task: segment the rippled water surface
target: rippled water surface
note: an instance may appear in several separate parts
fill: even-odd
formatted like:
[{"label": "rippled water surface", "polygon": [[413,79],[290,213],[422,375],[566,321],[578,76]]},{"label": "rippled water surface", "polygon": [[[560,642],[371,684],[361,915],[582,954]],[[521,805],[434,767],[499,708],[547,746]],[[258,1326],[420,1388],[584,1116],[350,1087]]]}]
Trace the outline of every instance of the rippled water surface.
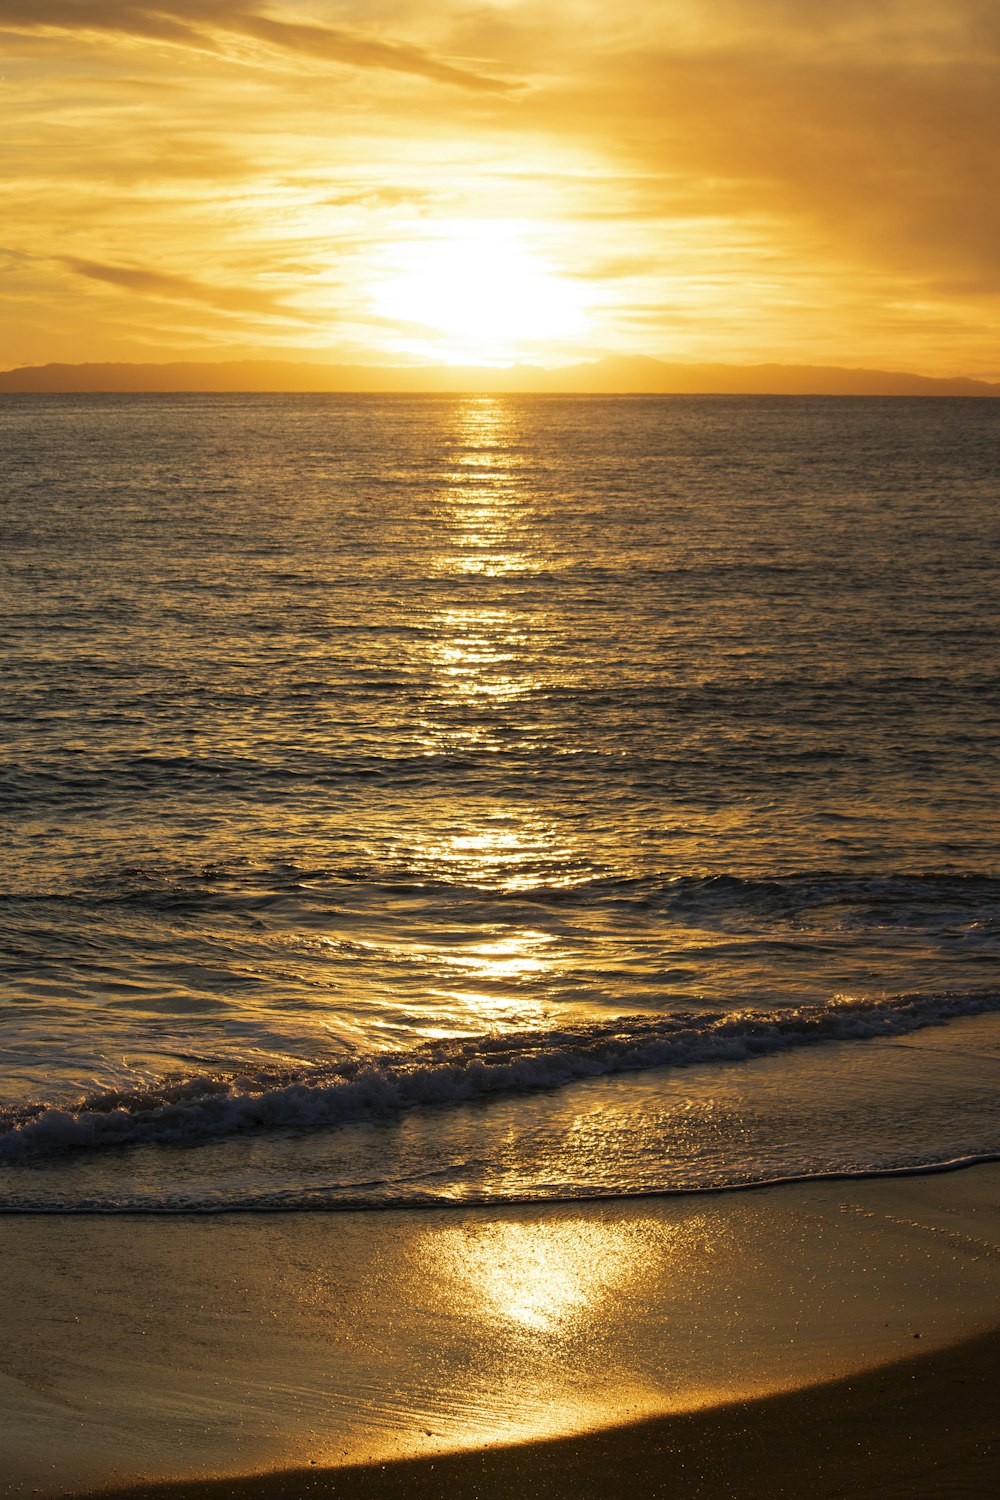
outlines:
[{"label": "rippled water surface", "polygon": [[[4,869],[0,901],[2,1199],[10,1204],[247,1203],[264,1192],[374,1200],[416,1198],[705,1184],[799,1171],[915,1164],[998,1148],[992,1032],[998,948],[997,403],[954,400],[230,397],[7,397],[0,403]],[[889,1085],[873,1074],[849,1132],[801,1104],[858,1086],[861,1053],[911,1069],[896,1087],[942,1127],[859,1127]],[[902,1059],[893,1038],[958,1035],[974,1016],[977,1063],[960,1086],[934,1046]],[[602,1117],[631,1143],[595,1181]],[[709,1102],[737,1090],[743,1125],[706,1124]],[[797,1123],[781,1125],[778,1101],[795,1097]],[[747,1124],[766,1098],[773,1125]],[[418,1118],[428,1138],[407,1157]]]}]

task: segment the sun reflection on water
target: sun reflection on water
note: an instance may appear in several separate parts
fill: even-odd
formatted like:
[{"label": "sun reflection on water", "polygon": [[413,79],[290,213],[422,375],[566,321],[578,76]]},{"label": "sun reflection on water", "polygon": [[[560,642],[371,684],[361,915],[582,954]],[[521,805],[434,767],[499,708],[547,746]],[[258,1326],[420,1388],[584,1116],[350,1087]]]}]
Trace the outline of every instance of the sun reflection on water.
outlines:
[{"label": "sun reflection on water", "polygon": [[553,888],[567,888],[587,877],[572,846],[551,820],[526,808],[470,808],[471,827],[459,821],[415,844],[411,858],[450,891],[463,893],[409,947],[408,958],[424,972],[426,999],[440,1017],[442,1005],[454,1028],[476,1032],[537,1027],[545,1025],[552,1005],[566,999],[574,984],[571,953],[557,913],[548,913],[541,921],[531,893],[544,887],[547,902]]},{"label": "sun reflection on water", "polygon": [[486,980],[518,979],[543,972],[547,966],[537,950],[555,940],[552,934],[529,931],[517,931],[494,941],[476,943],[463,951],[455,961],[460,968],[467,969],[478,978]]},{"label": "sun reflection on water", "polygon": [[522,696],[531,686],[533,680],[523,673],[518,674],[505,670],[518,662],[519,648],[524,646],[523,634],[510,610],[465,608],[448,610],[437,619],[438,628],[429,646],[428,654],[440,677],[444,696],[452,694],[506,698]]},{"label": "sun reflection on water", "polygon": [[532,525],[530,508],[526,508],[513,431],[514,423],[509,407],[489,397],[466,402],[457,413],[453,439],[460,450],[443,497],[443,514],[448,540],[438,560],[438,572],[494,578],[533,571],[539,565],[531,555],[528,543]]},{"label": "sun reflection on water", "polygon": [[453,828],[425,838],[416,854],[423,866],[438,877],[463,886],[510,893],[529,891],[537,886],[569,888],[582,877],[574,867],[573,851],[551,820],[526,809],[481,811],[478,826]]},{"label": "sun reflection on water", "polygon": [[474,941],[448,953],[447,962],[456,972],[457,985],[435,989],[433,993],[461,1007],[478,1028],[515,1023],[519,1026],[542,1024],[545,1010],[543,999],[552,980],[558,971],[558,962],[554,954],[545,950],[558,941],[553,934],[523,929],[509,929],[491,939]]},{"label": "sun reflection on water", "polygon": [[[459,402],[452,417],[450,466],[438,501],[435,572],[454,581],[455,591],[421,636],[424,665],[434,686],[426,724],[428,754],[458,755],[510,750],[532,734],[529,700],[546,689],[538,673],[538,631],[546,629],[546,605],[536,599],[529,604],[503,580],[540,570],[544,562],[533,549],[533,501],[523,478],[516,407],[485,395]],[[492,910],[470,925],[444,923],[415,945],[413,955],[426,972],[428,1001],[443,1006],[456,1024],[476,1030],[541,1024],[562,977],[565,955],[556,933]],[[442,806],[440,820],[420,830],[408,851],[408,862],[475,901],[575,883],[581,876],[575,850],[533,799],[503,805],[473,794],[462,805]]]},{"label": "sun reflection on water", "polygon": [[579,849],[571,820],[552,818],[533,785],[493,796],[493,755],[503,770],[522,751],[536,752],[545,735],[548,660],[545,643],[554,631],[548,590],[518,578],[549,566],[536,529],[536,492],[526,473],[517,404],[484,396],[455,402],[443,440],[447,459],[433,503],[423,562],[436,576],[432,609],[416,614],[406,640],[405,680],[420,683],[419,747],[427,765],[414,764],[412,773],[422,784],[413,823],[400,828],[390,808],[378,824],[368,852],[372,871],[390,870],[394,891],[391,918],[368,906],[351,936],[381,945],[372,955],[373,986],[385,986],[387,972],[397,976],[391,1003],[408,1030],[424,1038],[538,1027],[575,985],[560,917],[531,905],[531,893],[571,887],[593,874]]}]

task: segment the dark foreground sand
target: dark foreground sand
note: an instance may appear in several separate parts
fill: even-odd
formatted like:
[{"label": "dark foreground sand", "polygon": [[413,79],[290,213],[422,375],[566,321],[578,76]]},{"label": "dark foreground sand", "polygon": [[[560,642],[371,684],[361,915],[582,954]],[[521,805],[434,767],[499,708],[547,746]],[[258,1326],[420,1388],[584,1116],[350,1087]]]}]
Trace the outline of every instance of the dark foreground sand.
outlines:
[{"label": "dark foreground sand", "polygon": [[959,1497],[995,1497],[1000,1491],[1000,1332],[953,1347],[808,1389],[563,1439],[336,1470],[302,1469],[245,1478],[139,1486],[112,1492],[122,1500],[325,1500],[456,1500],[501,1500],[521,1496],[558,1500],[582,1497],[669,1496],[681,1500],[851,1500],[870,1496],[885,1500],[953,1500]]}]

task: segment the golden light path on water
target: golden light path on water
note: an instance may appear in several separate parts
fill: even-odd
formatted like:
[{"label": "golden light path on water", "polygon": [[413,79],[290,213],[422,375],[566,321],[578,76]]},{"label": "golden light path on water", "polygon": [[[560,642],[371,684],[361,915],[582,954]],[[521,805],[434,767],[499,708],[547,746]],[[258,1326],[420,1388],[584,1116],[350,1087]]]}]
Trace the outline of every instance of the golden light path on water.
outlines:
[{"label": "golden light path on water", "polygon": [[[444,494],[440,512],[442,544],[432,566],[439,575],[465,580],[502,578],[533,571],[538,565],[523,540],[527,527],[520,505],[508,438],[509,414],[499,402],[484,398],[461,405],[456,417],[454,442],[461,448],[455,476]],[[476,699],[496,699],[496,720],[484,724],[482,715],[469,715],[469,728],[458,743],[468,746],[479,745],[499,726],[503,712],[537,685],[525,666],[526,626],[522,613],[507,604],[480,604],[473,594],[470,602],[448,606],[436,616],[426,638],[426,666],[443,705],[476,708]],[[454,740],[443,746],[432,731],[427,748],[454,750]]]},{"label": "golden light path on water", "polygon": [[[540,687],[531,632],[539,628],[538,616],[478,588],[495,580],[529,578],[547,563],[531,546],[533,505],[519,481],[516,418],[509,404],[484,396],[463,401],[453,414],[453,464],[435,516],[436,551],[430,570],[461,585],[452,602],[438,612],[421,638],[419,670],[434,686],[425,739],[427,756],[489,750],[510,744],[511,726],[525,722],[519,705]],[[428,1011],[434,1016],[442,1004],[448,1019],[418,1027],[428,1039],[468,1031],[530,1028],[544,1023],[548,995],[558,974],[560,945],[555,934],[503,919],[471,933],[452,930],[406,941],[405,958],[426,970]],[[547,884],[573,885],[567,838],[538,807],[522,799],[517,805],[500,803],[457,810],[454,822],[442,808],[443,826],[419,829],[407,848],[408,863],[455,887],[511,894],[532,889],[545,865]],[[446,733],[435,719],[434,708],[445,713]]]}]

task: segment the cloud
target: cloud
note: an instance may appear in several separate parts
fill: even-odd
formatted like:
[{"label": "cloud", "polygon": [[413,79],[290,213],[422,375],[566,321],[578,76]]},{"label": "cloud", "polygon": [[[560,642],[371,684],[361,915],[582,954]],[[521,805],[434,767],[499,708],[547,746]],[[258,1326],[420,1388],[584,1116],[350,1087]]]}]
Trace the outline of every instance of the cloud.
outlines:
[{"label": "cloud", "polygon": [[205,304],[222,311],[247,312],[297,317],[297,313],[266,292],[219,287],[190,278],[147,269],[114,265],[71,256],[59,256],[57,261],[79,276],[119,287],[142,296],[151,296],[172,301]]},{"label": "cloud", "polygon": [[778,34],[770,51],[723,49],[680,55],[668,45],[607,53],[598,69],[576,72],[525,103],[521,110],[538,128],[619,162],[629,195],[622,212],[631,219],[694,213],[773,225],[787,246],[835,263],[891,270],[941,290],[961,284],[985,294],[1000,289],[1000,201],[992,186],[1000,177],[1000,59],[989,54],[961,63],[911,56],[885,57],[880,38],[870,51],[829,57],[817,38],[811,54],[803,56],[799,32],[790,54]]},{"label": "cloud", "polygon": [[372,184],[321,197],[318,201],[330,207],[360,207],[374,209],[390,209],[402,207],[422,207],[434,201],[438,195],[429,189],[423,190],[395,187],[382,184]]},{"label": "cloud", "polygon": [[0,246],[0,273],[4,273],[20,271],[27,266],[36,262],[38,258],[9,247]]},{"label": "cloud", "polygon": [[0,26],[31,33],[101,33],[143,39],[153,39],[202,50],[219,50],[221,34],[265,44],[268,48],[322,62],[332,62],[355,68],[390,70],[478,92],[508,93],[514,86],[510,81],[446,59],[416,44],[373,37],[347,28],[279,19],[236,0],[137,0],[13,0],[0,0]]},{"label": "cloud", "polygon": [[204,47],[207,43],[199,28],[186,23],[177,13],[188,9],[183,6],[130,4],[123,0],[99,0],[94,5],[85,0],[0,0],[0,26],[26,32],[105,32]]},{"label": "cloud", "polygon": [[379,68],[415,74],[435,81],[488,92],[508,92],[512,86],[510,82],[441,60],[422,48],[401,42],[388,42],[353,34],[338,28],[280,21],[251,13],[243,13],[226,24],[242,34],[311,58],[334,61],[362,68]]}]

